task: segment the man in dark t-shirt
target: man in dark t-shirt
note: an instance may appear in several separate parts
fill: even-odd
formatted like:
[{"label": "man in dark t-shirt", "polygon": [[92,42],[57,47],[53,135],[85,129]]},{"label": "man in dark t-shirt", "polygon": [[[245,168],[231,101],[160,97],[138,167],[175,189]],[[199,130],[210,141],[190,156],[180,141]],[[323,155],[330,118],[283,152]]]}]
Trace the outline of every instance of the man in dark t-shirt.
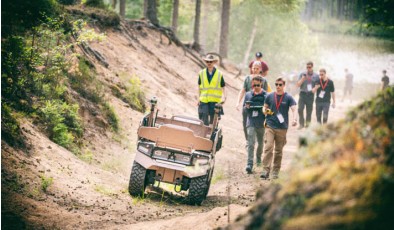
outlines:
[{"label": "man in dark t-shirt", "polygon": [[257,142],[258,144],[256,152],[256,161],[257,165],[261,165],[261,157],[264,145],[263,141],[264,131],[264,126],[265,116],[262,111],[262,107],[264,104],[266,93],[262,88],[263,78],[260,76],[255,76],[252,80],[253,90],[246,93],[244,101],[244,107],[247,112],[247,125],[246,123],[247,131],[247,135],[248,145],[247,149],[248,155],[246,170],[248,174],[252,173],[253,163],[254,157],[255,141],[257,136]]},{"label": "man in dark t-shirt", "polygon": [[[244,97],[244,95],[252,89],[252,79],[256,76],[258,76],[262,78],[262,86],[263,91],[267,91],[268,84],[265,78],[263,78],[260,73],[261,71],[261,63],[257,61],[256,60],[253,64],[252,69],[253,71],[251,75],[246,76],[243,86],[238,95],[238,101],[237,99],[236,109],[239,110],[240,104],[242,100]],[[242,116],[243,128],[244,133],[246,141],[247,141],[248,137],[247,136],[247,129],[246,125],[247,117],[247,112],[245,109],[245,104],[243,104]]]},{"label": "man in dark t-shirt", "polygon": [[288,111],[291,109],[293,116],[292,123],[293,127],[297,125],[297,121],[296,102],[292,96],[284,91],[286,81],[280,77],[276,79],[275,84],[276,91],[275,91],[267,96],[264,103],[264,113],[266,116],[266,124],[264,136],[264,154],[262,162],[263,166],[263,171],[260,177],[268,180],[272,164],[272,179],[277,179],[280,171],[283,152],[283,148],[286,143],[286,137],[289,121]]},{"label": "man in dark t-shirt", "polygon": [[[320,79],[313,89],[314,93],[316,92],[316,115],[318,123],[323,124],[327,123],[329,110],[331,101],[331,97],[333,101],[332,106],[334,109],[335,107],[335,89],[333,81],[326,76],[326,70],[324,69],[320,69],[319,72]],[[323,122],[322,119],[322,112],[323,114]]]}]

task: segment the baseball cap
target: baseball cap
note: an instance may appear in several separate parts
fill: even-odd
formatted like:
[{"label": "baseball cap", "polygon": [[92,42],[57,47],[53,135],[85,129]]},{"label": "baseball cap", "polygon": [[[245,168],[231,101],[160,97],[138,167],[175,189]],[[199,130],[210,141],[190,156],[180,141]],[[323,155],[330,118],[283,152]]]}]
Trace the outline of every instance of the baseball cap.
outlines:
[{"label": "baseball cap", "polygon": [[263,57],[263,54],[260,52],[258,52],[254,55],[257,57]]}]

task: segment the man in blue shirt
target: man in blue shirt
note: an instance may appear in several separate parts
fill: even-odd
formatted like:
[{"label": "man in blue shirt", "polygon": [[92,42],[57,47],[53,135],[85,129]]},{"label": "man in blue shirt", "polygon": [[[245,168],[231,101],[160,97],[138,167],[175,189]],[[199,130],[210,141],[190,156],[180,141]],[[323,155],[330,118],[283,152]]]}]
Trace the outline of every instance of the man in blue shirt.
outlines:
[{"label": "man in blue shirt", "polygon": [[[275,82],[276,91],[268,95],[265,100],[263,113],[266,115],[266,124],[264,138],[265,147],[264,150],[264,154],[262,162],[263,166],[263,171],[260,177],[268,180],[272,164],[272,179],[277,179],[280,171],[283,151],[283,148],[286,143],[286,136],[289,122],[288,113],[289,109],[291,109],[293,116],[293,120],[292,125],[296,127],[297,123],[296,103],[293,97],[284,91],[285,81],[282,77],[278,77]],[[273,154],[274,147],[275,149]]]},{"label": "man in blue shirt", "polygon": [[254,154],[256,136],[257,138],[258,146],[256,152],[256,159],[257,165],[261,165],[261,158],[263,147],[264,126],[265,116],[262,111],[266,95],[266,92],[262,89],[263,79],[261,76],[255,76],[252,80],[253,89],[246,93],[244,101],[245,109],[247,112],[247,121],[246,121],[248,145],[247,149],[248,153],[247,165],[246,170],[248,174],[252,173]]}]

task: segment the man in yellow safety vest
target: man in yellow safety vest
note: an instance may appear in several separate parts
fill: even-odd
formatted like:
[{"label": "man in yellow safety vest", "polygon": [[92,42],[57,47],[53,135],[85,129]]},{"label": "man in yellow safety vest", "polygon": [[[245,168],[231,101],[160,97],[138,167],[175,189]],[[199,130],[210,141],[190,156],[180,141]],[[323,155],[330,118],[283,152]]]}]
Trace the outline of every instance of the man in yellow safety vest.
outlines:
[{"label": "man in yellow safety vest", "polygon": [[217,60],[212,54],[208,54],[204,59],[207,67],[200,71],[198,81],[199,86],[198,91],[199,98],[198,105],[198,109],[199,119],[203,121],[205,125],[212,124],[213,121],[215,104],[218,103],[224,104],[226,99],[225,82],[222,73],[217,69],[215,67]]}]

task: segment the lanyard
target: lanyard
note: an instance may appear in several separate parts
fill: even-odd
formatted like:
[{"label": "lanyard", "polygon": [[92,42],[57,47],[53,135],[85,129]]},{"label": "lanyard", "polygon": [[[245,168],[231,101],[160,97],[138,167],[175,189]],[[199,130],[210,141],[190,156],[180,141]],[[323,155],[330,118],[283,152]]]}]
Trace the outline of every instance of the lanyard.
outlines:
[{"label": "lanyard", "polygon": [[328,81],[328,78],[326,82],[323,86],[322,79],[320,79],[320,83],[323,90],[325,89],[327,85],[329,80]]},{"label": "lanyard", "polygon": [[279,108],[282,102],[284,96],[284,92],[282,95],[278,104],[277,97],[277,96],[276,92],[274,93],[275,99],[276,108],[277,112],[279,112]]},{"label": "lanyard", "polygon": [[311,83],[313,75],[313,71],[311,75],[307,74],[309,73],[306,74],[308,83]]}]

